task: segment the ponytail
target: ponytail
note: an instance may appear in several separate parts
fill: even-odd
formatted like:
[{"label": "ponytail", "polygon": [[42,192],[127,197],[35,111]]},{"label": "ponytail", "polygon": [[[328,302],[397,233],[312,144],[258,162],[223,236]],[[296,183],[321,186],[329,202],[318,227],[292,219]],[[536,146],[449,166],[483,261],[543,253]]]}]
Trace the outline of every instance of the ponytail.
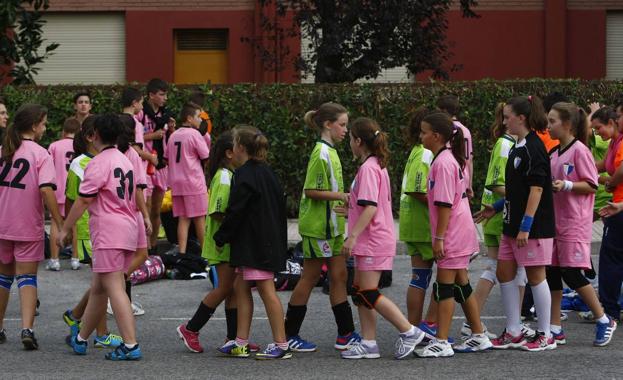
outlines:
[{"label": "ponytail", "polygon": [[534,131],[543,132],[546,130],[548,124],[543,104],[540,98],[536,96],[523,96],[519,97],[514,97],[507,101],[507,103],[511,108],[514,114],[518,116],[523,115],[525,118],[525,124],[527,128]]},{"label": "ponytail", "polygon": [[584,144],[588,146],[589,130],[587,115],[584,109],[572,103],[566,102],[558,102],[553,105],[551,109],[557,112],[562,123],[570,122],[571,126],[571,129],[573,136]]},{"label": "ponytail", "polygon": [[495,118],[494,122],[491,127],[491,132],[492,142],[495,143],[499,138],[503,137],[506,132],[506,128],[503,123],[504,118],[503,111],[506,104],[502,102],[497,104],[494,114]]},{"label": "ponytail", "polygon": [[360,138],[372,154],[377,157],[381,168],[386,168],[390,157],[390,153],[388,145],[388,137],[386,133],[381,130],[377,122],[370,118],[360,117],[355,120],[352,124],[350,133],[355,138]]},{"label": "ponytail", "polygon": [[328,102],[323,104],[316,110],[309,111],[305,114],[304,119],[306,125],[315,130],[319,132],[323,131],[324,123],[328,121],[333,122],[337,121],[340,116],[348,113],[345,107],[337,103]]},{"label": "ponytail", "polygon": [[226,131],[220,134],[220,135],[216,140],[210,151],[210,156],[208,168],[208,182],[210,182],[215,175],[219,168],[221,168],[224,166],[223,162],[226,156],[226,150],[233,150],[233,136],[231,131]]},{"label": "ponytail", "polygon": [[461,129],[455,125],[449,115],[445,112],[437,111],[426,116],[423,121],[430,125],[432,131],[441,135],[445,143],[449,142],[452,154],[462,170],[465,168],[466,159],[465,154],[465,149],[464,136]]},{"label": "ponytail", "polygon": [[452,137],[450,139],[451,151],[454,157],[459,164],[462,171],[464,169],[466,164],[465,153],[465,145],[464,136],[461,128],[455,127],[453,133]]},{"label": "ponytail", "polygon": [[12,123],[8,126],[2,145],[2,154],[0,159],[5,163],[11,163],[14,155],[21,145],[22,141],[22,134],[30,132],[34,126],[42,121],[47,115],[47,108],[36,104],[25,104],[19,108],[15,115]]},{"label": "ponytail", "polygon": [[246,125],[235,126],[233,133],[234,133],[234,141],[244,147],[250,158],[259,161],[266,161],[267,159],[269,145],[268,140],[264,134],[258,129],[252,126]]}]

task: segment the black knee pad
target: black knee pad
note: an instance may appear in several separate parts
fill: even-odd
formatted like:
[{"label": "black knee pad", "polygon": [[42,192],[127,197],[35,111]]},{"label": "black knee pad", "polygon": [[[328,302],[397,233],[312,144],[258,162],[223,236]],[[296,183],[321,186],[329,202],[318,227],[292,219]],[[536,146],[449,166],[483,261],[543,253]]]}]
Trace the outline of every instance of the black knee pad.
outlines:
[{"label": "black knee pad", "polygon": [[358,293],[362,301],[362,305],[369,309],[374,309],[376,304],[378,300],[382,295],[377,288],[373,289],[361,290]]},{"label": "black knee pad", "polygon": [[363,300],[359,292],[359,288],[357,285],[353,285],[352,287],[353,291],[351,298],[354,305],[357,306],[363,305]]},{"label": "black knee pad", "polygon": [[581,268],[560,268],[561,272],[562,278],[569,287],[574,290],[585,286],[591,284],[588,280],[581,272]]},{"label": "black knee pad", "polygon": [[454,284],[453,289],[454,297],[456,301],[457,302],[461,304],[465,302],[470,296],[472,292],[472,288],[468,281],[468,283],[464,285],[462,285]]},{"label": "black knee pad", "polygon": [[440,283],[436,281],[433,285],[433,293],[435,301],[439,302],[453,297],[454,295],[454,284],[446,284]]},{"label": "black knee pad", "polygon": [[546,278],[550,291],[562,291],[563,287],[562,280],[562,276],[560,267],[548,266],[546,269]]}]

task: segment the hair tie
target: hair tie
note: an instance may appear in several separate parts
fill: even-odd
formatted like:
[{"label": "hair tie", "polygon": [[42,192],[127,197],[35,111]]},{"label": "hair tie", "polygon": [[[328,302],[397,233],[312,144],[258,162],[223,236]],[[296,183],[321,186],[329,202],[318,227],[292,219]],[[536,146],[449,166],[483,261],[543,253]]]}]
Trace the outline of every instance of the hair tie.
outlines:
[{"label": "hair tie", "polygon": [[375,138],[379,135],[380,131],[381,130],[377,130],[374,132],[374,136]]},{"label": "hair tie", "polygon": [[528,96],[528,100],[531,104],[532,103],[532,99],[533,100],[531,95]]}]

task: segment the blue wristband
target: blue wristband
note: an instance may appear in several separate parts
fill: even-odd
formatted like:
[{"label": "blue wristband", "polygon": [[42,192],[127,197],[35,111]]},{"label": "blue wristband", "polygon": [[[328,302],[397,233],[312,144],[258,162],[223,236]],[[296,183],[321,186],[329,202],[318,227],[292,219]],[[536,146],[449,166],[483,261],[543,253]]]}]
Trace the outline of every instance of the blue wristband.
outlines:
[{"label": "blue wristband", "polygon": [[492,206],[496,213],[503,211],[504,207],[505,199],[503,198],[493,203],[493,205]]},{"label": "blue wristband", "polygon": [[524,215],[519,229],[520,229],[521,232],[530,232],[531,227],[534,219],[533,217],[528,215]]}]

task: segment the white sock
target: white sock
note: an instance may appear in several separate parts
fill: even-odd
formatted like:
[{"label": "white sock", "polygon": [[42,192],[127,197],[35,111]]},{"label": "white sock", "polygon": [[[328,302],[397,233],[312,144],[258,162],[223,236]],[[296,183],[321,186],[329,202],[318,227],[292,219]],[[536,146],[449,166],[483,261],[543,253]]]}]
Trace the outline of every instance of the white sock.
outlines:
[{"label": "white sock", "polygon": [[361,343],[366,346],[369,347],[373,347],[377,345],[377,344],[376,340],[368,340],[362,339]]},{"label": "white sock", "polygon": [[605,313],[601,316],[603,317],[597,318],[597,322],[602,323],[609,323],[609,319],[606,315]]},{"label": "white sock", "polygon": [[[504,283],[500,283],[500,287],[505,314],[507,319],[506,324],[506,331],[514,336],[518,336],[521,332],[521,312],[519,303],[517,301],[519,298],[519,290],[514,280]],[[541,316],[539,314],[539,320],[541,320]],[[549,323],[549,318],[547,320]]]},{"label": "white sock", "polygon": [[416,330],[415,326],[411,325],[411,328],[408,330],[404,332],[402,332],[399,334],[406,336],[411,336],[415,335],[416,331]]},{"label": "white sock", "polygon": [[555,334],[559,334],[562,330],[562,326],[558,325],[550,325],[550,331]]},{"label": "white sock", "polygon": [[136,344],[130,344],[124,343],[125,347],[131,350],[132,349],[138,344],[134,343]]},{"label": "white sock", "polygon": [[76,337],[77,341],[80,342],[84,342],[88,340],[82,338],[79,333]]},{"label": "white sock", "polygon": [[549,338],[551,334],[550,333],[551,307],[551,295],[549,287],[545,280],[535,286],[531,286],[536,312],[538,316],[538,330],[544,333],[545,337]]}]

